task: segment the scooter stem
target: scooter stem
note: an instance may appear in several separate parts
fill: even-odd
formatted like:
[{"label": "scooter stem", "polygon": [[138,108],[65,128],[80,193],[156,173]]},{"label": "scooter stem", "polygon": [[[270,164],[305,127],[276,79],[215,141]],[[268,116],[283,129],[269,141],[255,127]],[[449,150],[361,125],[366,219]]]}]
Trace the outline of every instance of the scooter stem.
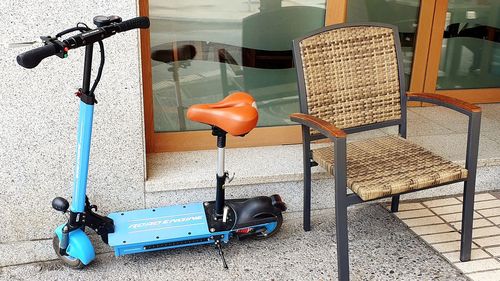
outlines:
[{"label": "scooter stem", "polygon": [[[72,202],[71,207],[71,212],[78,213],[84,212],[85,207],[86,191],[90,151],[91,137],[93,120],[94,102],[85,103],[83,98],[80,102],[79,111],[79,115],[77,137],[77,147],[76,164],[74,174],[74,181]],[[86,46],[83,78],[83,83],[80,95],[89,96],[92,62],[93,44],[91,44]]]}]

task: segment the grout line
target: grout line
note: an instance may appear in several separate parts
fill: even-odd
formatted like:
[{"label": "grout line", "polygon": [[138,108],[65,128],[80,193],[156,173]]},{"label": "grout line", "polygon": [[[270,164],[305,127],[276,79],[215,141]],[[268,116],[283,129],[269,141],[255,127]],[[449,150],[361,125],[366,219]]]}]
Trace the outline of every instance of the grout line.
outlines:
[{"label": "grout line", "polygon": [[54,258],[56,259],[43,260],[37,261],[33,261],[21,263],[9,265],[0,265],[0,269],[4,268],[15,267],[25,265],[36,264],[43,263],[47,263],[54,262],[59,260],[59,258]]},{"label": "grout line", "polygon": [[[59,257],[54,259],[45,260],[33,261],[9,265],[6,265],[0,266],[0,269],[4,268],[15,267],[25,265],[36,264],[40,264],[51,263],[60,261]],[[110,252],[96,253],[96,257],[99,256],[112,254],[113,253],[111,250]],[[61,261],[61,266],[64,267],[64,266]]]},{"label": "grout line", "polygon": [[0,242],[0,245],[10,245],[18,243],[30,242],[47,241],[52,240],[52,238],[38,238],[34,239],[23,240],[13,241],[4,241]]}]

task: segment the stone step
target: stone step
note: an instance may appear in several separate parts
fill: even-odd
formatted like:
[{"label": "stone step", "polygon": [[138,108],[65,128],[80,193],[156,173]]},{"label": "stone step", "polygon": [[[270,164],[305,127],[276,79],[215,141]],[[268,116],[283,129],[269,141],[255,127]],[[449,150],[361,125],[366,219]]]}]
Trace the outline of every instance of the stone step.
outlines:
[{"label": "stone step", "polygon": [[[284,179],[280,181],[261,183],[249,183],[242,185],[231,185],[226,187],[226,198],[246,198],[255,196],[279,194],[289,207],[289,211],[294,212],[303,210],[303,184],[302,180],[288,180]],[[204,187],[188,188],[149,192],[145,192],[145,206],[148,208],[202,201],[215,200],[215,187]],[[319,174],[317,179],[313,179],[312,188],[312,209],[318,209],[330,208],[334,207],[334,186],[333,179]],[[500,165],[488,166],[483,165],[478,168],[477,175],[476,192],[498,189],[498,175],[500,175]],[[459,194],[463,193],[463,183],[457,183],[453,184],[429,189],[407,194],[401,196],[402,200]],[[382,199],[379,201],[386,201],[390,199]]]},{"label": "stone step", "polygon": [[[282,145],[276,146],[245,148],[232,148],[226,150],[226,167],[231,175],[235,174],[234,180],[226,185],[228,198],[235,197],[244,197],[277,193],[285,197],[295,211],[301,209],[302,191],[302,145]],[[162,153],[148,155],[148,178],[145,184],[146,207],[158,206],[181,202],[186,203],[196,201],[213,200],[215,193],[216,150]],[[500,172],[500,146],[486,137],[481,140],[478,164],[477,186],[483,190],[498,188],[498,177]],[[454,134],[423,137],[410,137],[409,139],[463,166],[465,157],[466,138],[464,134]],[[319,193],[317,201],[326,200],[327,202],[319,204],[319,208],[331,207],[331,200],[324,194],[331,194],[332,177],[320,167],[313,167],[312,176],[315,184],[313,189]],[[405,197],[417,196],[421,197],[432,196],[438,193],[442,195],[458,193],[462,192],[460,183],[460,188],[438,188],[434,191],[419,192],[415,195],[405,195]],[[377,130],[373,132],[350,135],[348,141],[387,135],[391,130]],[[327,142],[312,145],[316,147],[329,145]],[[439,142],[450,143],[455,145],[439,145]],[[441,194],[439,190],[446,191]]]}]

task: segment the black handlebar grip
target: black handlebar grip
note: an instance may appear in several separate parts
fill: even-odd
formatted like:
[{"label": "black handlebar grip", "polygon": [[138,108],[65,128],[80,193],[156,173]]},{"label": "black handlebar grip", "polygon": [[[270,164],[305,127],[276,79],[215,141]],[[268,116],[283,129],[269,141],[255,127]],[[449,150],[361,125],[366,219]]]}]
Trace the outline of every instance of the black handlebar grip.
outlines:
[{"label": "black handlebar grip", "polygon": [[18,55],[17,58],[17,63],[22,66],[29,69],[36,67],[42,60],[57,53],[57,49],[55,45],[53,44],[49,44],[44,46],[33,49]]},{"label": "black handlebar grip", "polygon": [[117,24],[117,32],[123,32],[134,29],[139,28],[149,28],[150,24],[149,18],[147,17],[135,17],[137,18],[130,19]]}]

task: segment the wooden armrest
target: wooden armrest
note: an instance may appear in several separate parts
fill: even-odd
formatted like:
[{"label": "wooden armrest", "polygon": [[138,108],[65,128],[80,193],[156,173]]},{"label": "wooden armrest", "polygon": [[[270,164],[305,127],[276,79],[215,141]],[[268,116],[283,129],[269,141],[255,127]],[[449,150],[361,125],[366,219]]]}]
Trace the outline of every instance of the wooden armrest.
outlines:
[{"label": "wooden armrest", "polygon": [[332,124],[326,121],[308,114],[299,113],[295,113],[290,115],[290,120],[314,129],[318,131],[324,135],[330,138],[346,138],[347,134],[342,130],[338,128]]},{"label": "wooden armrest", "polygon": [[407,93],[408,101],[417,101],[428,102],[448,107],[449,108],[454,109],[468,115],[472,113],[476,113],[481,112],[481,108],[477,106],[467,102],[454,98],[446,96],[436,94],[424,93]]}]

